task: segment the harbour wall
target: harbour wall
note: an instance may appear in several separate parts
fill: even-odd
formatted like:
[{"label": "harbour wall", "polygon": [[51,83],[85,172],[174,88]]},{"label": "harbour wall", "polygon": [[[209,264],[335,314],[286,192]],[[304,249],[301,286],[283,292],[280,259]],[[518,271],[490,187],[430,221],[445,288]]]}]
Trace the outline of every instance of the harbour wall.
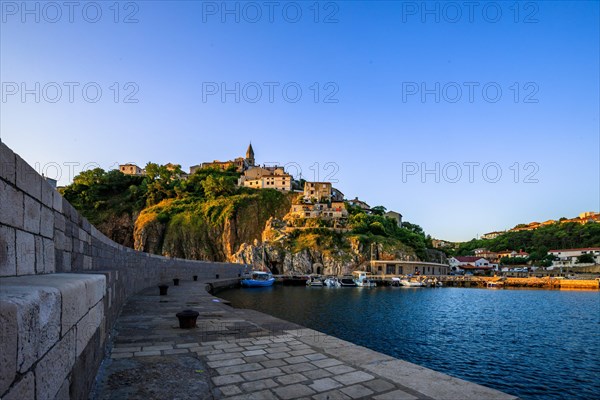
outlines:
[{"label": "harbour wall", "polygon": [[195,275],[202,281],[238,278],[246,266],[239,264],[205,262],[168,258],[136,251],[113,242],[94,227],[84,218],[23,159],[0,141],[0,399],[79,399],[87,397],[105,353],[105,344],[122,306],[130,296],[144,289],[175,278],[190,279]]}]

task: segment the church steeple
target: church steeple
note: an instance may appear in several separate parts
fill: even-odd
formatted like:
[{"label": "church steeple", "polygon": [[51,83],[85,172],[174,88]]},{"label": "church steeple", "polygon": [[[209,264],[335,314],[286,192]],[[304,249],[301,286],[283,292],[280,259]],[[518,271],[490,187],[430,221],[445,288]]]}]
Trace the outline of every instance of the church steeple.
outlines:
[{"label": "church steeple", "polygon": [[250,141],[246,154],[246,159],[248,163],[250,166],[254,166],[255,164],[255,154],[251,143]]}]

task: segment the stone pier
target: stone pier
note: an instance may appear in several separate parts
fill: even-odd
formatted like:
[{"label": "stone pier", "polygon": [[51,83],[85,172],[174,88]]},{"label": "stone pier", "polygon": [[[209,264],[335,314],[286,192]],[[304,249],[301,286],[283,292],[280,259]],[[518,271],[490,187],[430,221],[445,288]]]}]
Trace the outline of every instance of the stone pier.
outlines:
[{"label": "stone pier", "polygon": [[[168,296],[159,296],[158,288],[150,288],[131,298],[117,321],[110,354],[101,367],[92,398],[100,400],[129,398],[134,399],[159,398],[195,399],[374,399],[382,400],[421,399],[516,399],[516,397],[485,387],[448,376],[252,310],[234,309],[225,301],[211,295],[205,289],[207,284],[188,280],[169,288]],[[180,330],[175,314],[185,309],[190,309],[200,312],[197,329]]]}]

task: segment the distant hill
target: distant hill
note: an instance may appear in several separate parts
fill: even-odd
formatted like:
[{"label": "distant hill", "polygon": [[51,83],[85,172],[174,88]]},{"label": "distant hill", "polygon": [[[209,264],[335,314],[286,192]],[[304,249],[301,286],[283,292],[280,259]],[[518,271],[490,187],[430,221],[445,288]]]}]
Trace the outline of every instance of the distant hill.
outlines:
[{"label": "distant hill", "polygon": [[556,221],[553,223],[545,224],[533,229],[507,231],[492,239],[474,239],[468,242],[461,243],[455,253],[457,255],[470,255],[476,248],[485,248],[494,252],[509,250],[524,250],[530,254],[530,260],[541,260],[545,258],[549,250],[558,249],[593,247],[600,247],[600,223],[589,221],[585,223]]}]

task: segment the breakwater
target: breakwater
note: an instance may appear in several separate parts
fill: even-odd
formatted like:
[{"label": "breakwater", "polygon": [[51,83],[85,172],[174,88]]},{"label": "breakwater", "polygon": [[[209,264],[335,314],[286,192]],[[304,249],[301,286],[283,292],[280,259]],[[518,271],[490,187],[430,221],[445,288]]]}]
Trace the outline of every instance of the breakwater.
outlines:
[{"label": "breakwater", "polygon": [[174,278],[191,279],[195,275],[202,281],[217,278],[238,278],[244,267],[238,264],[204,262],[167,258],[136,251],[113,242],[96,229],[83,217],[27,163],[0,141],[0,398],[5,399],[77,399],[86,398],[94,381],[98,367],[105,354],[105,345],[123,305],[129,297],[143,289]]}]

